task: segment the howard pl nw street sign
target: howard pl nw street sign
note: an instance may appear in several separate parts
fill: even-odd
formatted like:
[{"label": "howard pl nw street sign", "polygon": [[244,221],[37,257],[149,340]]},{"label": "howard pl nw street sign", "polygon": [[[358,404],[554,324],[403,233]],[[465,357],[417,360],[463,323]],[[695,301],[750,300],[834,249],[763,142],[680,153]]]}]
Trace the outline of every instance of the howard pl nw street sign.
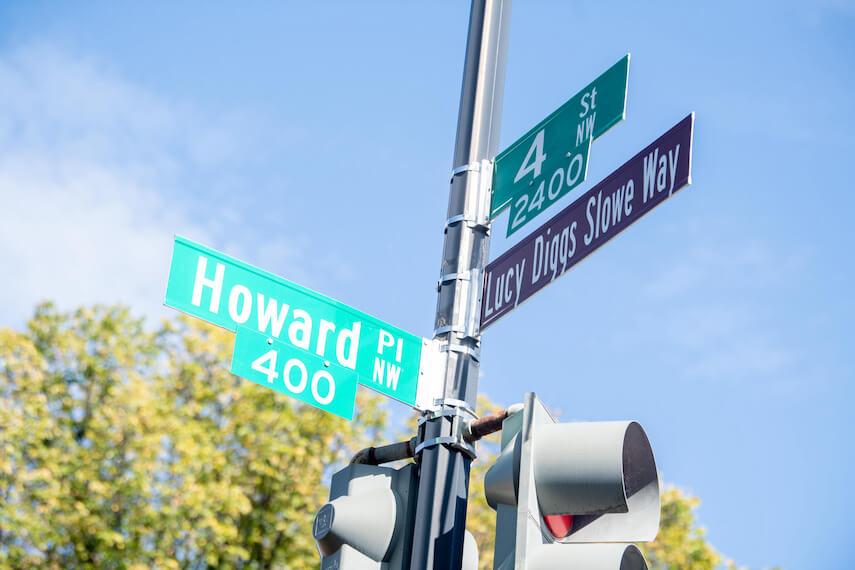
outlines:
[{"label": "howard pl nw street sign", "polygon": [[585,180],[591,141],[600,136],[625,117],[629,60],[630,56],[626,55],[499,155],[495,159],[492,188],[491,219],[510,205],[511,209],[507,233],[511,235]]},{"label": "howard pl nw street sign", "polygon": [[481,326],[482,330],[516,307],[626,228],[691,181],[691,150],[694,114],[691,114],[519,243],[488,265],[486,269],[481,309]]},{"label": "howard pl nw street sign", "polygon": [[439,390],[426,380],[420,383],[422,369],[433,364],[439,353],[432,342],[409,333],[328,297],[184,238],[176,236],[166,295],[166,305],[237,333],[232,370],[235,374],[291,395],[327,411],[348,418],[352,418],[356,383],[362,384],[390,397],[418,408],[430,407]]}]

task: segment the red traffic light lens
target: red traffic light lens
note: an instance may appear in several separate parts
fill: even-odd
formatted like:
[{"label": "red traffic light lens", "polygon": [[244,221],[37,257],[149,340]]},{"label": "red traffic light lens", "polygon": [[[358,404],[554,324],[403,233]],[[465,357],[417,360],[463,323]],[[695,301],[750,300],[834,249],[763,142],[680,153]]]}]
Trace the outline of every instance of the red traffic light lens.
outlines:
[{"label": "red traffic light lens", "polygon": [[569,535],[573,524],[573,515],[544,515],[543,518],[546,525],[551,534],[556,538],[561,539]]}]

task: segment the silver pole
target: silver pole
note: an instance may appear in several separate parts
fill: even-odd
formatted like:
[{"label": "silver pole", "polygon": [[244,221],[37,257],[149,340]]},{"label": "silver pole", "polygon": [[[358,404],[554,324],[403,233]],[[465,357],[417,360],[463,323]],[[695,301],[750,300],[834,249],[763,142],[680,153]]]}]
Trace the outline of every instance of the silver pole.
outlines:
[{"label": "silver pole", "polygon": [[483,224],[489,213],[489,199],[484,200],[482,178],[492,176],[491,171],[481,172],[481,161],[492,158],[497,150],[506,58],[507,36],[511,0],[472,0],[463,76],[448,210],[435,323],[435,338],[447,344],[448,358],[444,374],[444,400],[441,409],[449,414],[425,413],[419,435],[421,449],[419,482],[410,570],[461,569],[471,457],[457,446],[438,442],[459,436],[453,433],[455,411],[467,407],[474,410],[476,402],[479,366],[480,333],[478,329],[481,290],[489,246],[488,227]]}]

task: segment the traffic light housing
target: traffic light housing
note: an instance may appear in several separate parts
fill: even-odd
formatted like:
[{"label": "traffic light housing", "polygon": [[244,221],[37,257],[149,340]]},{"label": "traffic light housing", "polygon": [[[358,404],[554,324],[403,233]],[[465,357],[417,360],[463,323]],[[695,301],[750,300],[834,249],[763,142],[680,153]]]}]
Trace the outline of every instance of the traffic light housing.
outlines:
[{"label": "traffic light housing", "polygon": [[409,464],[399,469],[354,463],[334,474],[331,482],[330,501],[319,510],[314,521],[313,532],[321,558],[321,570],[373,570],[407,568],[412,539],[415,486],[414,464]]},{"label": "traffic light housing", "polygon": [[534,394],[527,394],[522,411],[509,416],[503,423],[501,453],[486,475],[485,485],[488,502],[497,512],[494,570],[549,570],[553,569],[616,570],[639,570],[647,568],[644,558],[632,542],[654,540],[659,524],[659,482],[651,447],[642,427],[634,421],[557,423]]},{"label": "traffic light housing", "polygon": [[[417,492],[416,464],[410,463],[398,469],[364,464],[352,464],[334,474],[331,481],[330,500],[317,512],[313,526],[313,533],[321,558],[321,570],[405,570],[409,569],[414,525],[415,503]],[[465,534],[462,570],[478,570],[478,549],[473,535],[466,530]]]}]

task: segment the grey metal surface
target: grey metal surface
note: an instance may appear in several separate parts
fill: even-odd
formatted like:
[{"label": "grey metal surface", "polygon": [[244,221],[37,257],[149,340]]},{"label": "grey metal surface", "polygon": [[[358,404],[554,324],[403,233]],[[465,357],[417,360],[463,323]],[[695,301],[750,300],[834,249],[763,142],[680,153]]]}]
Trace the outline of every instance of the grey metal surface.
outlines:
[{"label": "grey metal surface", "polygon": [[[650,444],[641,426],[635,422],[601,422],[557,423],[534,394],[526,394],[524,412],[509,415],[502,428],[502,449],[499,457],[486,475],[485,484],[488,503],[497,510],[494,570],[545,570],[560,568],[597,570],[644,569],[646,565],[639,551],[627,543],[654,539],[659,525],[659,481]],[[571,529],[566,537],[555,538],[542,518],[549,515],[572,515]]]},{"label": "grey metal surface", "polygon": [[[462,350],[448,350],[444,375],[444,397],[464,401],[474,409],[477,394],[479,341],[478,325],[483,271],[487,262],[489,239],[486,227],[475,222],[489,217],[489,202],[486,184],[490,171],[481,167],[482,160],[492,158],[497,149],[504,78],[507,30],[511,0],[472,0],[463,77],[442,261],[439,275],[469,275],[469,280],[457,279],[439,282],[435,323],[436,337],[450,346],[460,346]],[[419,486],[411,562],[413,570],[455,570],[462,567],[466,508],[471,457],[459,450],[443,444],[423,449],[420,458]],[[436,416],[421,423],[419,441],[428,441],[443,437],[454,437],[452,422],[448,416]]]},{"label": "grey metal surface", "polygon": [[409,555],[412,533],[412,519],[414,508],[414,464],[409,464],[399,469],[361,464],[352,464],[333,475],[329,502],[318,511],[313,526],[313,533],[321,558],[321,569],[352,570],[406,570],[409,566]]},{"label": "grey metal surface", "polygon": [[495,510],[499,504],[516,505],[518,497],[520,457],[521,447],[518,433],[507,446],[503,447],[498,457],[485,475],[485,493],[488,504]]},{"label": "grey metal surface", "polygon": [[644,430],[637,422],[578,422],[538,426],[534,449],[534,475],[541,514],[575,514],[573,532],[561,542],[640,541],[652,540],[658,531],[660,514],[659,482],[653,453]]},{"label": "grey metal surface", "polygon": [[466,530],[464,540],[464,545],[462,566],[462,570],[478,570],[479,554],[478,546],[474,535]]},{"label": "grey metal surface", "polygon": [[314,527],[314,535],[321,555],[332,555],[346,543],[375,561],[383,561],[391,545],[395,531],[398,512],[395,495],[390,487],[377,486],[351,495],[345,495],[324,505],[317,515]]},{"label": "grey metal surface", "polygon": [[647,565],[641,553],[636,546],[627,544],[583,544],[577,545],[570,549],[565,546],[554,545],[540,545],[532,549],[531,553],[526,562],[526,570],[647,570]]}]

